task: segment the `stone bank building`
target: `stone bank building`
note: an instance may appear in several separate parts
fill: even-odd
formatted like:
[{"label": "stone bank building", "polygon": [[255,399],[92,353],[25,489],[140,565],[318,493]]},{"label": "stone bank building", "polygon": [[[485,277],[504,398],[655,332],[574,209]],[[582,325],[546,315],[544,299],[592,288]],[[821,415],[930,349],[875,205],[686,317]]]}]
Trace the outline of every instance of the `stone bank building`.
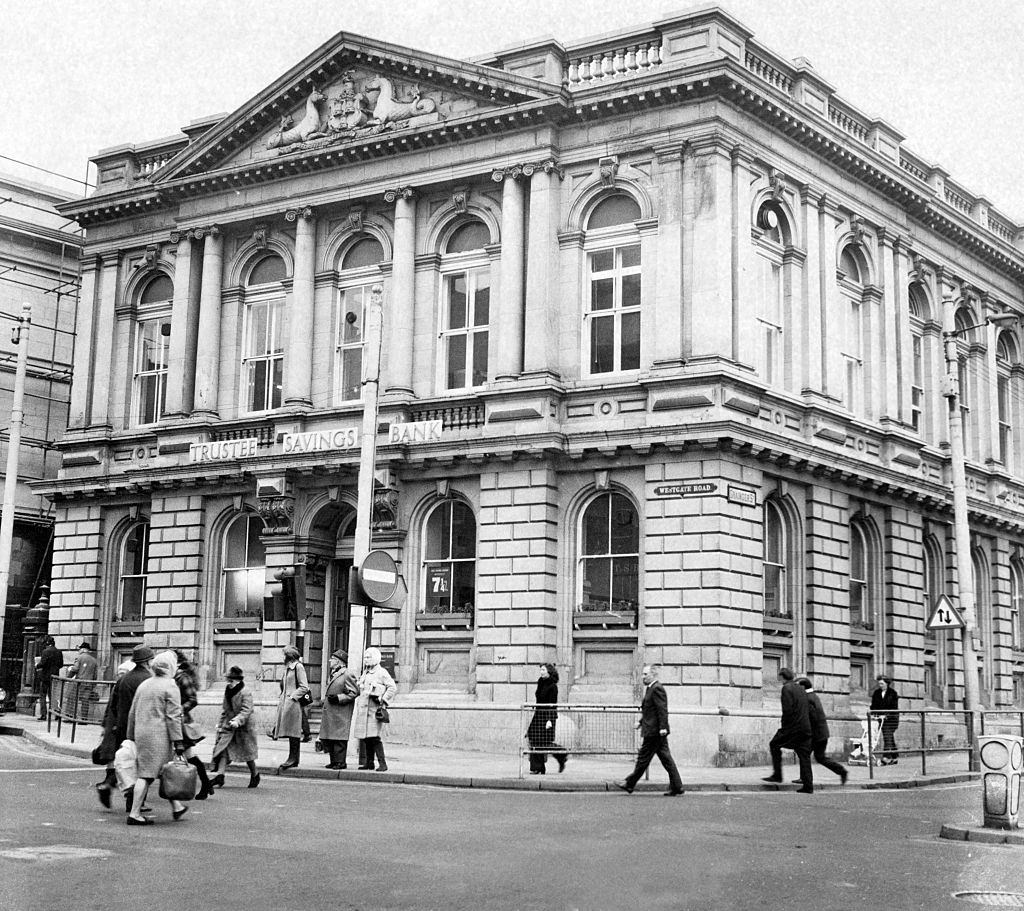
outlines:
[{"label": "stone bank building", "polygon": [[[907,147],[898,130],[851,105],[804,60],[781,59],[727,13],[711,7],[587,42],[538,41],[465,62],[342,32],[228,116],[192,122],[173,138],[99,152],[97,192],[61,209],[87,229],[70,420],[59,479],[44,486],[58,513],[50,627],[65,648],[90,635],[110,665],[141,641],[194,650],[214,705],[226,667],[240,664],[266,700],[275,700],[281,645],[299,639],[317,694],[331,650],[348,642],[347,572],[352,562],[365,312],[374,284],[383,287],[384,324],[373,543],[395,557],[410,590],[401,611],[375,614],[370,640],[394,658],[402,716],[441,702],[486,709],[531,698],[539,661],[558,664],[563,701],[633,701],[643,663],[661,662],[674,709],[777,711],[776,669],[783,664],[811,672],[833,712],[864,707],[875,672],[890,671],[909,706],[958,705],[963,683],[958,636],[925,631],[933,602],[956,581],[941,331],[959,329],[983,702],[990,707],[1024,703],[1021,599],[1024,588],[1024,337],[986,323],[987,314],[1024,311],[1024,229]],[[276,573],[294,568],[296,601],[271,596]]]}]

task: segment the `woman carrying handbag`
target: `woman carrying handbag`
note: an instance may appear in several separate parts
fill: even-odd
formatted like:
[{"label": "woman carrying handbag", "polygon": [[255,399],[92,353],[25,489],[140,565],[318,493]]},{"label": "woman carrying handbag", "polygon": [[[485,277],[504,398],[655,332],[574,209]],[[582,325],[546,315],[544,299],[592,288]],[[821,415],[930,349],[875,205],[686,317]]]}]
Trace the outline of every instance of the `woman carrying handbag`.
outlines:
[{"label": "woman carrying handbag", "polygon": [[178,662],[178,667],[174,678],[179,690],[182,707],[182,730],[185,749],[183,754],[188,763],[196,769],[201,785],[199,792],[195,796],[195,800],[205,800],[213,791],[205,766],[194,750],[195,745],[205,738],[198,726],[191,717],[191,710],[198,704],[197,685],[194,667],[181,650],[175,649]]},{"label": "woman carrying handbag", "polygon": [[311,693],[299,651],[291,645],[283,649],[284,674],[281,681],[281,690],[273,739],[285,737],[289,740],[289,758],[277,768],[279,773],[298,766],[300,757],[300,746],[302,735],[302,707],[312,702]]},{"label": "woman carrying handbag", "polygon": [[382,740],[385,724],[389,721],[388,706],[397,691],[396,683],[386,669],[381,666],[381,653],[376,647],[369,647],[364,653],[364,671],[358,681],[359,694],[354,705],[352,735],[361,741],[361,769],[373,770],[375,757],[377,761],[377,771],[387,771],[387,767]]}]

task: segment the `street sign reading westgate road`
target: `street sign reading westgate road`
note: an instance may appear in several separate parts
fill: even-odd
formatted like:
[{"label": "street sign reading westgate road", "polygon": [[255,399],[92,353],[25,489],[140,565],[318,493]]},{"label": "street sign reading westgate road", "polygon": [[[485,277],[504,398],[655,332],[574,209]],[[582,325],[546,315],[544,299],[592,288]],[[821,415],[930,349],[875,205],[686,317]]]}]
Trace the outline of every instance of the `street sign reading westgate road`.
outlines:
[{"label": "street sign reading westgate road", "polygon": [[713,482],[699,482],[693,483],[666,485],[659,486],[654,489],[654,494],[659,497],[684,496],[705,496],[713,494],[717,491],[717,484]]},{"label": "street sign reading westgate road", "polygon": [[931,630],[944,629],[956,629],[964,627],[965,623],[961,614],[946,595],[941,595],[937,600],[931,615],[927,622],[926,627]]}]

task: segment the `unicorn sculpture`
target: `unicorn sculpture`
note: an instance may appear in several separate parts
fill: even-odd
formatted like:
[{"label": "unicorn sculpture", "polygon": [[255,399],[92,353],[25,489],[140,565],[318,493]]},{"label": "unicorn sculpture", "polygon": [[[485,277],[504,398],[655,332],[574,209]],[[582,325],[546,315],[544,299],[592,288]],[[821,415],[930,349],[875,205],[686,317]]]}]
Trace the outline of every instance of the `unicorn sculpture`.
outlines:
[{"label": "unicorn sculpture", "polygon": [[379,93],[371,117],[381,125],[435,112],[437,106],[434,100],[421,97],[418,86],[413,86],[413,97],[411,101],[401,101],[396,98],[392,82],[379,74],[364,84],[363,89],[366,94],[377,90]]},{"label": "unicorn sculpture", "polygon": [[321,137],[325,135],[321,130],[320,116],[316,105],[327,98],[318,89],[314,88],[308,97],[306,103],[305,115],[298,125],[293,127],[293,119],[287,115],[282,117],[279,129],[267,139],[267,149],[273,149]]}]

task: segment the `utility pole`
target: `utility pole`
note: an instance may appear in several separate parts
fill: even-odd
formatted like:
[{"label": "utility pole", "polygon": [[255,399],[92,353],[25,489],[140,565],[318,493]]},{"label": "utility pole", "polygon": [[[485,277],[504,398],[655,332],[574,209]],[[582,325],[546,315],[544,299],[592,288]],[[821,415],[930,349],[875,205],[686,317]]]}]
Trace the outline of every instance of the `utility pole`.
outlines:
[{"label": "utility pole", "polygon": [[18,324],[13,331],[12,341],[18,348],[18,354],[10,425],[2,510],[0,514],[0,599],[0,643],[2,643],[6,616],[7,597],[11,562],[21,435],[24,418],[23,406],[28,355],[29,330],[31,319],[31,305],[24,302]]},{"label": "utility pole", "polygon": [[[375,465],[378,411],[378,400],[383,322],[382,285],[376,284],[371,289],[366,314],[362,368],[363,416],[360,444],[360,457],[357,492],[357,511],[353,555],[354,568],[359,566],[369,552],[371,545],[371,527],[375,478]],[[372,619],[372,606],[351,604],[348,635],[348,649],[351,660],[357,661],[356,667],[362,668],[362,656]]]}]

